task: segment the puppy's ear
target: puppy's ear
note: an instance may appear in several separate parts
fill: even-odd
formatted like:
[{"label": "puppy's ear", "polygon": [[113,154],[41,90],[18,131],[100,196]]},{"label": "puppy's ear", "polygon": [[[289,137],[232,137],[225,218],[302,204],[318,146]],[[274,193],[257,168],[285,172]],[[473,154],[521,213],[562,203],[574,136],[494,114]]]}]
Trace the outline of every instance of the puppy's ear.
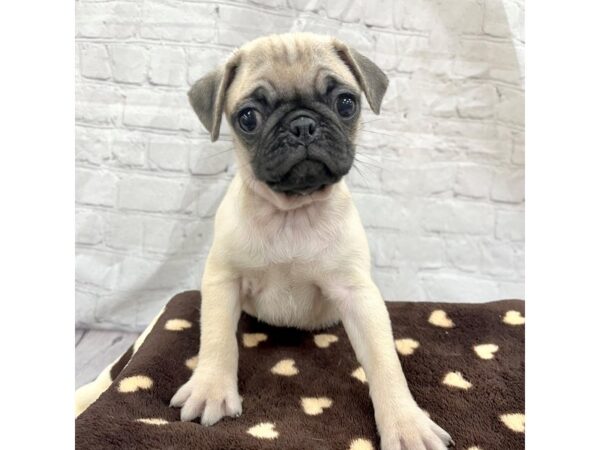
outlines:
[{"label": "puppy's ear", "polygon": [[388,78],[382,70],[372,61],[355,50],[347,46],[342,42],[335,40],[334,45],[338,55],[342,60],[350,69],[357,80],[366,97],[371,109],[377,114],[379,114],[383,97],[387,89],[389,82]]},{"label": "puppy's ear", "polygon": [[218,139],[226,92],[228,88],[233,80],[237,66],[237,58],[232,57],[226,64],[210,72],[195,82],[188,92],[188,98],[195,112],[204,126],[209,132],[213,142]]}]

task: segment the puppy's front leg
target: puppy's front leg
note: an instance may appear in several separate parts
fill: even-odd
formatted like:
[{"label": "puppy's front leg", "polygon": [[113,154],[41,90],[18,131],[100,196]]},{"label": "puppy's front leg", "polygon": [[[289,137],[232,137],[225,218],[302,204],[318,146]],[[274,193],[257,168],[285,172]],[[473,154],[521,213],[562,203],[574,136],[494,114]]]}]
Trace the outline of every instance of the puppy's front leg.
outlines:
[{"label": "puppy's front leg", "polygon": [[336,303],[344,326],[354,349],[358,360],[362,365],[367,378],[374,407],[376,421],[381,439],[381,450],[444,450],[452,441],[449,434],[431,420],[427,416],[417,405],[410,392],[395,349],[389,315],[378,289],[369,277],[360,276],[358,280],[354,279],[350,282],[335,282],[325,291],[327,296]]},{"label": "puppy's front leg", "polygon": [[212,425],[225,416],[240,416],[242,408],[237,385],[238,353],[236,331],[241,309],[239,283],[238,279],[226,269],[209,257],[207,262],[202,284],[201,325],[201,340],[197,366],[188,382],[181,386],[171,400],[171,406],[181,407],[181,421],[190,421],[197,417],[201,417],[201,424],[207,426]]}]

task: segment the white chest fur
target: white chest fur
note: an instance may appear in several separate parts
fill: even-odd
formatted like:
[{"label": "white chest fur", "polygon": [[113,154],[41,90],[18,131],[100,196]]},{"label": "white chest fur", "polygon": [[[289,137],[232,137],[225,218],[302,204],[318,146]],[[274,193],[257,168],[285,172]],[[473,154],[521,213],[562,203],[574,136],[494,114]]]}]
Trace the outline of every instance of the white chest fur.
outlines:
[{"label": "white chest fur", "polygon": [[245,191],[241,179],[236,178],[217,213],[215,228],[215,247],[232,268],[240,282],[240,291],[243,310],[259,319],[274,325],[313,329],[333,324],[338,320],[337,308],[323,295],[324,287],[339,278],[344,278],[341,273],[351,259],[368,259],[368,247],[362,238],[348,238],[357,232],[364,233],[345,184],[340,182],[327,200],[310,203],[300,208],[281,210],[252,191]]},{"label": "white chest fur", "polygon": [[241,280],[241,297],[243,310],[263,321],[278,326],[290,326],[307,329],[323,328],[337,322],[338,314],[333,304],[325,299],[311,268],[305,264],[291,263],[284,264],[274,264],[262,270],[250,270],[243,272]]}]

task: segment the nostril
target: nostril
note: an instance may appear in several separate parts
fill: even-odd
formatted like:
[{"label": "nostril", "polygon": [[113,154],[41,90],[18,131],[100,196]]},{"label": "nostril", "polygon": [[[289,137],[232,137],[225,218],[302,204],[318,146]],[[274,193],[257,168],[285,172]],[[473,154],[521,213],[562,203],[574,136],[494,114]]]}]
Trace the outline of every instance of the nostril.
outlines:
[{"label": "nostril", "polygon": [[315,120],[307,116],[301,116],[294,119],[290,124],[290,131],[297,137],[309,137],[314,135],[316,131],[317,125]]}]

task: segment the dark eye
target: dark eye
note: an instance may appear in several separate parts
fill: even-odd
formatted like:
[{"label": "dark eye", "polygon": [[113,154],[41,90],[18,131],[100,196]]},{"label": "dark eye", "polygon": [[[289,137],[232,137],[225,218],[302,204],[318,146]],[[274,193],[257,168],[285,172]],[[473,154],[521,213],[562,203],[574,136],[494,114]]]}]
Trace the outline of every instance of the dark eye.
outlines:
[{"label": "dark eye", "polygon": [[245,108],[239,113],[238,120],[240,127],[243,131],[247,133],[251,133],[255,131],[258,127],[260,122],[260,113],[256,109],[252,108]]},{"label": "dark eye", "polygon": [[355,113],[357,108],[354,98],[351,94],[341,94],[336,101],[336,106],[338,114],[343,118],[348,118],[352,117]]}]

